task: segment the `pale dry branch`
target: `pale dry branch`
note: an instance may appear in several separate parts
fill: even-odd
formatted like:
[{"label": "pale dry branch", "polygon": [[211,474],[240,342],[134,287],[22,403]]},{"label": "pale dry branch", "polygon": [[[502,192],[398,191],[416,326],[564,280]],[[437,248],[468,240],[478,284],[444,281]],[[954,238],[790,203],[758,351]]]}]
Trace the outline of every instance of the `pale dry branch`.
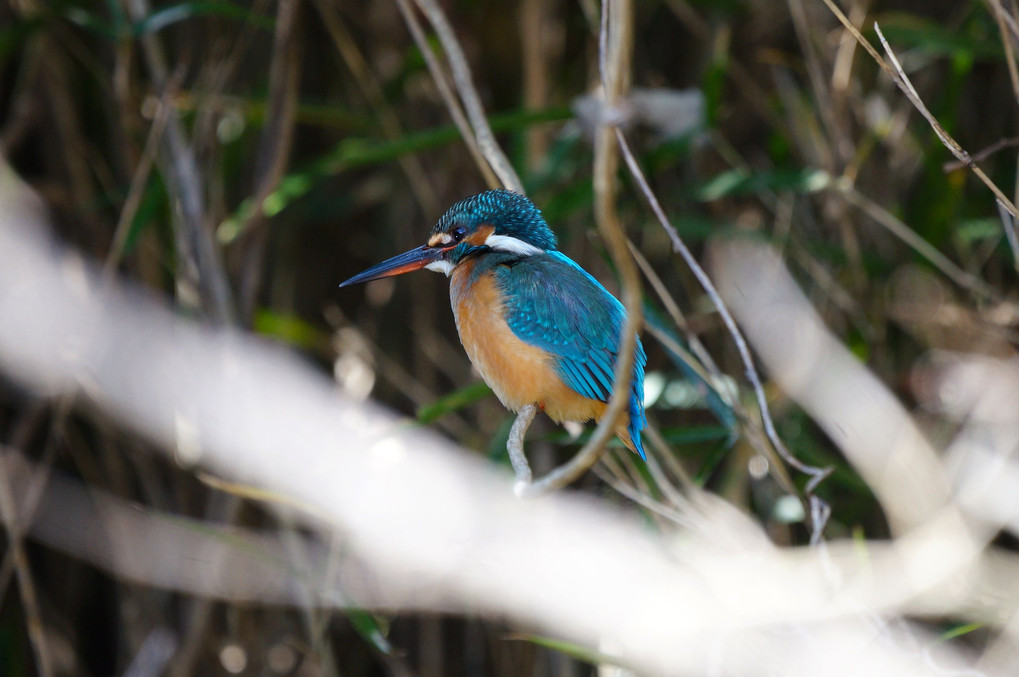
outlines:
[{"label": "pale dry branch", "polygon": [[949,504],[949,483],[932,447],[893,395],[829,333],[775,255],[746,241],[717,244],[715,272],[719,291],[757,349],[759,355],[780,387],[800,404],[828,434],[879,497],[895,533],[904,533],[924,523]]}]

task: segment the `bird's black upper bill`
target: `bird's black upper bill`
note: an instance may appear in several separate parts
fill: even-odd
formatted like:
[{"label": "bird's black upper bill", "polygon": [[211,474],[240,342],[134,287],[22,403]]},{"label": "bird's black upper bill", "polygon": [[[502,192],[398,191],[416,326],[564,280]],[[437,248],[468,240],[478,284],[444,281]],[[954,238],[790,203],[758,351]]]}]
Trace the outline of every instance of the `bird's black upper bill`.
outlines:
[{"label": "bird's black upper bill", "polygon": [[367,282],[418,270],[437,260],[441,259],[448,249],[425,245],[394,257],[368,269],[341,283],[340,287]]}]

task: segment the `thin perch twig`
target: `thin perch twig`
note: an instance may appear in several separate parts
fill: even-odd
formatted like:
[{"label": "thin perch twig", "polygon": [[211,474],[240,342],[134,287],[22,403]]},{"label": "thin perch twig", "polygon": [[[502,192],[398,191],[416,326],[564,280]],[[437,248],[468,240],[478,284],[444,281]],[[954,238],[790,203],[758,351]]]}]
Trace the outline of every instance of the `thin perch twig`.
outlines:
[{"label": "thin perch twig", "polygon": [[536,404],[527,404],[519,412],[510,431],[507,443],[507,451],[518,482],[515,487],[515,492],[521,495],[526,486],[532,482],[532,473],[523,448],[524,437],[538,410]]}]

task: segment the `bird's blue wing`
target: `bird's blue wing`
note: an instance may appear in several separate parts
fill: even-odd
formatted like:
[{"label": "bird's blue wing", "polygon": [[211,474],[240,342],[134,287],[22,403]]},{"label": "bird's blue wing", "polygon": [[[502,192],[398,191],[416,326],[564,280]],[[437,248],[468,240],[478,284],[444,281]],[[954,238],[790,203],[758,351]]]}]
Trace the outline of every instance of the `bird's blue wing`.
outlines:
[{"label": "bird's blue wing", "polygon": [[[605,402],[610,399],[620,335],[625,321],[625,308],[600,283],[569,258],[558,252],[547,252],[517,260],[511,265],[498,266],[494,272],[502,291],[507,323],[517,337],[555,355],[557,373],[570,388],[583,396]],[[633,379],[630,403],[630,429],[635,445],[641,449],[639,433],[645,426],[643,407],[643,379],[646,356],[639,339],[634,349]]]}]

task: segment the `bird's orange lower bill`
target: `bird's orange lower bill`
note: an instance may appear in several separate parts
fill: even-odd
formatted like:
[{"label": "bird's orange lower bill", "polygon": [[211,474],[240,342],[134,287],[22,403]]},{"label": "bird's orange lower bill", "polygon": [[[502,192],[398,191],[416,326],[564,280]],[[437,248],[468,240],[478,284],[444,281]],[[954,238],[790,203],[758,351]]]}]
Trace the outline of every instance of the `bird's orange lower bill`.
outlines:
[{"label": "bird's orange lower bill", "polygon": [[343,287],[398,275],[418,270],[442,258],[448,249],[425,245],[394,257],[368,269],[338,285]]}]

